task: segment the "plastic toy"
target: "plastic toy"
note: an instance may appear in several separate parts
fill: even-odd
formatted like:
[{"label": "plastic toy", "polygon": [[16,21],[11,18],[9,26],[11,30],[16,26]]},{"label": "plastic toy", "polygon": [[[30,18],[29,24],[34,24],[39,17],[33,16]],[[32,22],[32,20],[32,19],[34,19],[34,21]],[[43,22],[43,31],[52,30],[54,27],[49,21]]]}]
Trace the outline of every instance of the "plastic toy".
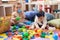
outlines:
[{"label": "plastic toy", "polygon": [[36,37],[32,36],[31,39],[34,39]]},{"label": "plastic toy", "polygon": [[23,32],[26,32],[28,30],[24,29],[23,28]]},{"label": "plastic toy", "polygon": [[60,32],[58,32],[58,36],[60,37]]},{"label": "plastic toy", "polygon": [[54,40],[58,40],[58,35],[56,34],[53,35]]},{"label": "plastic toy", "polygon": [[23,40],[30,40],[27,38],[23,38]]},{"label": "plastic toy", "polygon": [[29,25],[33,22],[29,21],[23,22],[27,25]]},{"label": "plastic toy", "polygon": [[50,40],[54,40],[53,35],[50,35],[49,38]]},{"label": "plastic toy", "polygon": [[49,38],[48,34],[47,36],[46,34],[45,38]]},{"label": "plastic toy", "polygon": [[26,37],[30,36],[29,35],[29,33],[28,32],[24,32],[23,36]]},{"label": "plastic toy", "polygon": [[24,26],[22,26],[22,28],[27,28]]},{"label": "plastic toy", "polygon": [[29,29],[31,27],[27,25],[26,28]]},{"label": "plastic toy", "polygon": [[36,38],[41,36],[39,35],[41,34],[35,34],[34,37],[36,37]]},{"label": "plastic toy", "polygon": [[22,32],[22,28],[20,28],[19,27],[18,32]]},{"label": "plastic toy", "polygon": [[41,37],[44,38],[45,38],[46,34],[45,32],[42,32]]},{"label": "plastic toy", "polygon": [[12,36],[12,32],[8,32],[8,37]]},{"label": "plastic toy", "polygon": [[20,17],[16,17],[16,20],[19,21],[20,19]]},{"label": "plastic toy", "polygon": [[13,27],[12,25],[12,30],[16,30],[16,25],[14,25]]}]

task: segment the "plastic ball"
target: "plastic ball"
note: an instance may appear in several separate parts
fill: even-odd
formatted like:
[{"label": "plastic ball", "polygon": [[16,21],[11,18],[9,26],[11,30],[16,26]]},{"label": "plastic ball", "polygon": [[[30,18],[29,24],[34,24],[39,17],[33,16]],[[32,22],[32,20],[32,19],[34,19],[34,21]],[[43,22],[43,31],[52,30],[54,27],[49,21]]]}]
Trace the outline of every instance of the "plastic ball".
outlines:
[{"label": "plastic ball", "polygon": [[43,30],[39,29],[38,28],[37,33],[41,33],[42,31]]},{"label": "plastic ball", "polygon": [[27,28],[24,26],[22,26],[22,28]]},{"label": "plastic ball", "polygon": [[37,32],[38,29],[33,30],[36,32]]},{"label": "plastic ball", "polygon": [[45,38],[46,33],[44,32],[42,32],[41,37],[44,38]]},{"label": "plastic ball", "polygon": [[23,36],[26,37],[30,36],[29,35],[29,33],[28,32],[24,32]]},{"label": "plastic ball", "polygon": [[37,38],[38,37],[40,37],[40,35],[38,34],[33,35]]},{"label": "plastic ball", "polygon": [[46,34],[45,38],[49,38],[48,34],[47,36]]},{"label": "plastic ball", "polygon": [[31,39],[34,39],[36,37],[32,36]]},{"label": "plastic ball", "polygon": [[26,29],[23,29],[23,32],[26,32]]},{"label": "plastic ball", "polygon": [[54,34],[52,33],[54,32],[49,32],[50,35]]},{"label": "plastic ball", "polygon": [[18,27],[20,26],[16,26],[16,29],[20,28]]},{"label": "plastic ball", "polygon": [[18,31],[21,32],[22,32],[22,28],[19,28]]},{"label": "plastic ball", "polygon": [[20,19],[20,17],[16,17],[16,20],[19,21]]},{"label": "plastic ball", "polygon": [[27,38],[23,38],[23,40],[30,40]]},{"label": "plastic ball", "polygon": [[30,25],[31,23],[32,22],[28,21],[23,23],[27,24],[25,25]]},{"label": "plastic ball", "polygon": [[13,25],[12,30],[15,30],[16,28],[16,26],[14,26]]},{"label": "plastic ball", "polygon": [[58,32],[58,36],[60,37],[60,32]]},{"label": "plastic ball", "polygon": [[26,26],[27,29],[31,28],[29,27],[31,26]]},{"label": "plastic ball", "polygon": [[53,35],[54,40],[58,40],[58,35],[56,34]]}]

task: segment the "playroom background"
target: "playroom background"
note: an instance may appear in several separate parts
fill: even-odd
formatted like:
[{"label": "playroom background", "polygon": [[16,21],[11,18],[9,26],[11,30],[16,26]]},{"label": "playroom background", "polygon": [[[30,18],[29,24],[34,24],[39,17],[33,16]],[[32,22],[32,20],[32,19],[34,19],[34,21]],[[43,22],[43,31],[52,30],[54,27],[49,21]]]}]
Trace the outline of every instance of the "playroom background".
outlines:
[{"label": "playroom background", "polygon": [[[60,0],[0,0],[0,40],[60,40]],[[29,20],[24,22],[25,23],[20,22],[21,25],[20,25],[17,23],[11,26],[11,22],[10,19],[11,21],[11,16],[12,14],[15,10],[15,6],[13,6],[17,3],[21,3],[21,10],[24,14],[26,17],[25,13],[29,16],[27,18],[30,16],[28,14],[31,13],[35,13],[39,10],[44,10],[42,11],[46,12],[47,22],[47,26],[49,23],[49,29],[43,29],[37,28],[39,29],[36,28],[32,29],[30,28],[33,23],[33,22]],[[20,17],[16,17],[16,19],[18,22],[21,18]],[[35,20],[34,22],[36,23]],[[54,29],[55,27],[55,31]],[[32,17],[32,14],[31,16]],[[32,18],[32,19],[33,19],[34,18]],[[17,26],[17,24],[18,24],[18,25]],[[51,28],[51,26],[52,26],[52,27]]]}]

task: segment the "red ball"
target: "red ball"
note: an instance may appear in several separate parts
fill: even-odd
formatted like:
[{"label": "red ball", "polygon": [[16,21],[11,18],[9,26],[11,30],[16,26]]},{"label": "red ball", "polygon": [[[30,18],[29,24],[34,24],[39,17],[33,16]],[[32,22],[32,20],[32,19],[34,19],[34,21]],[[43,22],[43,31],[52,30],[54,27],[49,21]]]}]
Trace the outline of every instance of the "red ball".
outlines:
[{"label": "red ball", "polygon": [[40,37],[40,34],[35,34],[34,36],[36,37]]},{"label": "red ball", "polygon": [[31,26],[26,26],[27,29],[31,28],[29,27]]},{"label": "red ball", "polygon": [[60,32],[58,32],[58,36],[60,37]]},{"label": "red ball", "polygon": [[19,39],[22,40],[22,38]]}]

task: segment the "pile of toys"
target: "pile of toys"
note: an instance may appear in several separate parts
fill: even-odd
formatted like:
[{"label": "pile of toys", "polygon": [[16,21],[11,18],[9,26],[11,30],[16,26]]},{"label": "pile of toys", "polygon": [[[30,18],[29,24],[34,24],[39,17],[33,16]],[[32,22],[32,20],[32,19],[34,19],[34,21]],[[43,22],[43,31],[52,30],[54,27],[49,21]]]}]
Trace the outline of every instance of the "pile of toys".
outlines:
[{"label": "pile of toys", "polygon": [[60,39],[60,31],[58,30],[59,31],[54,31],[45,29],[41,30],[43,29],[36,29],[32,30],[34,29],[30,29],[29,30],[30,26],[24,26],[20,27],[15,25],[13,26],[12,26],[11,30],[6,33],[8,37],[6,37],[8,38],[4,40],[9,40],[7,39],[15,40],[29,40],[37,38],[49,38],[51,40],[58,40],[59,37]]}]

